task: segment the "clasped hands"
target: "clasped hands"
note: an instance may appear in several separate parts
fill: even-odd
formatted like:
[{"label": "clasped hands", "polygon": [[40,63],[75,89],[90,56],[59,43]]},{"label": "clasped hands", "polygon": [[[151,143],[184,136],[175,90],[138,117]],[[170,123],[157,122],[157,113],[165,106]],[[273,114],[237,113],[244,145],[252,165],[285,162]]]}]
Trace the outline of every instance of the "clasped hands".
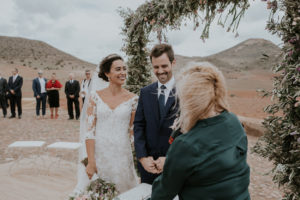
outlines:
[{"label": "clasped hands", "polygon": [[165,162],[166,157],[160,157],[156,160],[154,160],[152,156],[148,156],[150,157],[144,157],[139,160],[145,170],[150,173],[154,174],[158,174],[162,173],[164,164]]}]

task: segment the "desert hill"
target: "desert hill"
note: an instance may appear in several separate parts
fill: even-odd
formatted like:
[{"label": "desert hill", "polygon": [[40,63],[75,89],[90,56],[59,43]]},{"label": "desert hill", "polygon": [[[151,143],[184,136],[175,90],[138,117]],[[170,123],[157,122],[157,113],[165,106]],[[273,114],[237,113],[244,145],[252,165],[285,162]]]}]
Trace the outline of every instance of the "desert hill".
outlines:
[{"label": "desert hill", "polygon": [[54,47],[46,43],[41,41],[33,40],[22,38],[14,37],[0,36],[0,62],[4,64],[9,64],[19,66],[25,66],[29,67],[33,69],[56,70],[60,70],[61,69],[65,70],[80,69],[89,68],[94,69],[95,65],[91,63],[81,60]]},{"label": "desert hill", "polygon": [[177,66],[185,66],[192,62],[209,62],[219,67],[224,71],[236,71],[256,69],[263,69],[268,70],[272,68],[280,60],[281,56],[281,49],[270,41],[263,39],[249,39],[245,41],[228,49],[212,55],[204,57],[191,57],[176,55]]}]

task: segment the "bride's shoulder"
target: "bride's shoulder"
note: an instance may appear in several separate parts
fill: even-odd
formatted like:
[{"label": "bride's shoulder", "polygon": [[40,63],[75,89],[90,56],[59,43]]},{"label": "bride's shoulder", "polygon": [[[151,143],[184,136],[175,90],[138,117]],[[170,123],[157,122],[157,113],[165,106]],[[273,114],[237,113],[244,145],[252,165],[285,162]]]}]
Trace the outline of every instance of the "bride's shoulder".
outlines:
[{"label": "bride's shoulder", "polygon": [[94,91],[94,93],[98,96],[104,95],[106,91],[106,88],[103,89]]},{"label": "bride's shoulder", "polygon": [[90,93],[90,98],[94,100],[95,101],[99,98],[102,93],[103,89],[102,90],[98,90],[92,91]]},{"label": "bride's shoulder", "polygon": [[124,90],[125,92],[127,97],[130,99],[138,98],[138,96],[136,94],[129,91],[125,89]]}]

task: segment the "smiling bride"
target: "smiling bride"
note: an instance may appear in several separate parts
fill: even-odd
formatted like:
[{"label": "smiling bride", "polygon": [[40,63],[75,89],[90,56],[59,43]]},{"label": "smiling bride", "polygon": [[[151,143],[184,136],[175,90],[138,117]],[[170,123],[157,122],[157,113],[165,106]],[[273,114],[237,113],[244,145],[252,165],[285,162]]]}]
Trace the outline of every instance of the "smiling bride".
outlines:
[{"label": "smiling bride", "polygon": [[130,141],[129,132],[132,132],[133,121],[137,104],[138,98],[136,95],[126,90],[122,86],[125,82],[127,74],[127,70],[122,57],[116,54],[111,54],[103,59],[100,65],[100,71],[98,76],[109,83],[108,87],[101,90],[92,91],[87,105],[86,129],[84,133],[88,163],[86,169],[87,176],[91,179],[94,174],[97,174],[99,178],[115,184],[118,191],[121,193],[130,189],[137,185],[137,177],[135,171]]}]

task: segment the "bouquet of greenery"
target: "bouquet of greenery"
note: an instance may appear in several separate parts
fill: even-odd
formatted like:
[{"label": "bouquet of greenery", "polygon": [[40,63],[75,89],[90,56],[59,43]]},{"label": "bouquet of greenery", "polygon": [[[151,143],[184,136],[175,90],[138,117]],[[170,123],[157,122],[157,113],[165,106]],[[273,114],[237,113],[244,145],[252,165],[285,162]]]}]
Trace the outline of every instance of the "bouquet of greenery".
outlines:
[{"label": "bouquet of greenery", "polygon": [[[69,200],[114,200],[112,199],[116,200],[115,198],[118,194],[115,184],[111,183],[109,183],[100,178],[97,178],[97,179],[91,182],[87,188],[86,191],[74,197],[70,197]],[[88,158],[85,158],[85,159],[80,162],[86,166],[87,166],[88,162]]]}]

